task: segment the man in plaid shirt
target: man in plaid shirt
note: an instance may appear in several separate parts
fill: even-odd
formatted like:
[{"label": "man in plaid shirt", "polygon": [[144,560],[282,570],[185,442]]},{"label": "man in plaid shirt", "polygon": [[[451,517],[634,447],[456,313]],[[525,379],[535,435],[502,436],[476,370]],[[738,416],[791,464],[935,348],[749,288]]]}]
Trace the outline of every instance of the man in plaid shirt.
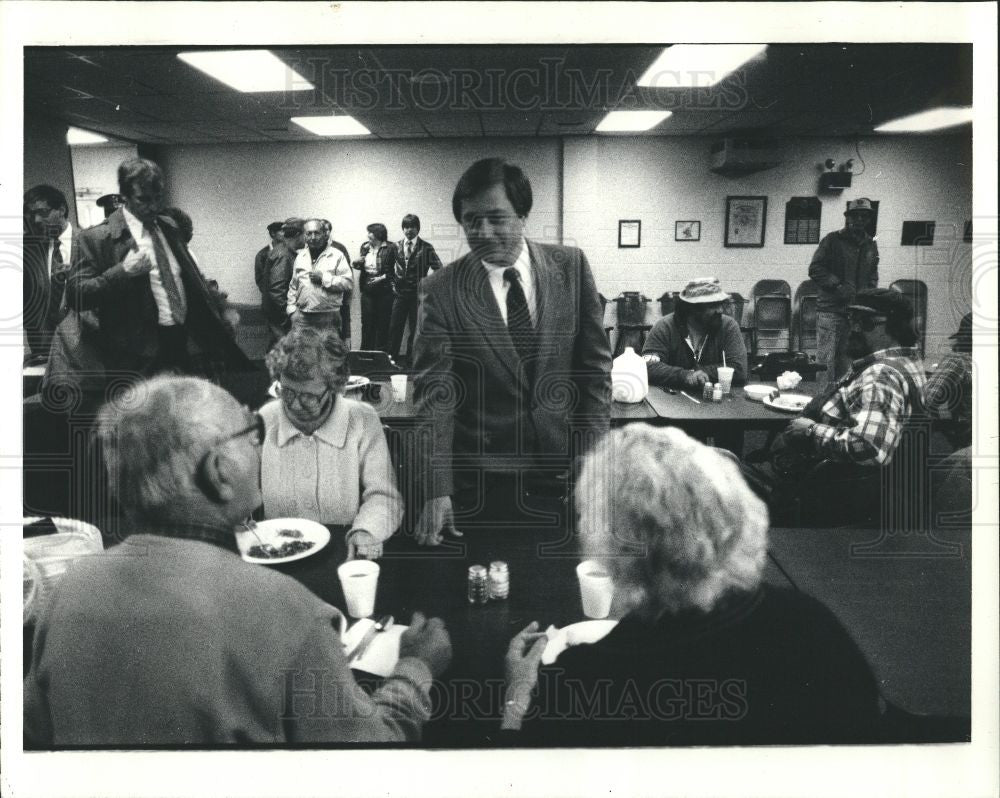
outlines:
[{"label": "man in plaid shirt", "polygon": [[[859,481],[878,474],[877,468],[889,465],[898,449],[906,423],[914,413],[923,413],[926,378],[916,344],[911,302],[902,294],[890,289],[871,289],[859,292],[848,310],[850,323],[849,354],[854,358],[850,372],[811,402],[802,415],[789,423],[770,451],[770,462],[744,466],[744,473],[751,485],[775,508],[789,499],[789,490],[798,495],[804,505],[815,505],[824,497],[842,504],[847,497],[841,491],[853,483],[860,489]],[[838,468],[811,479],[811,465],[827,459],[839,464]],[[862,503],[867,500],[852,493],[851,500]]]},{"label": "man in plaid shirt", "polygon": [[912,322],[912,306],[905,296],[891,289],[870,289],[859,293],[848,309],[850,328],[847,352],[854,358],[850,372],[836,384],[836,389],[822,404],[818,421],[804,417],[794,419],[784,433],[787,439],[799,439],[823,458],[869,466],[883,466],[890,461],[898,445],[903,426],[916,407],[922,408],[926,379],[919,353],[912,345],[917,341]]}]

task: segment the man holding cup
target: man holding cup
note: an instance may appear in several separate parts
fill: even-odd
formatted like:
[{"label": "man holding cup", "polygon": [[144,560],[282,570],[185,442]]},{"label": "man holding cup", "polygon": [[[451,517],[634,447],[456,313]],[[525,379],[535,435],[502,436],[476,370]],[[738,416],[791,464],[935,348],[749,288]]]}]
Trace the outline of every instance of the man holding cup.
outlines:
[{"label": "man holding cup", "polygon": [[705,383],[721,382],[724,394],[732,387],[745,384],[747,377],[747,354],[743,336],[735,319],[723,313],[730,296],[722,291],[718,278],[704,277],[692,280],[678,296],[675,311],[659,320],[652,329],[643,348],[650,385],[700,392]]}]

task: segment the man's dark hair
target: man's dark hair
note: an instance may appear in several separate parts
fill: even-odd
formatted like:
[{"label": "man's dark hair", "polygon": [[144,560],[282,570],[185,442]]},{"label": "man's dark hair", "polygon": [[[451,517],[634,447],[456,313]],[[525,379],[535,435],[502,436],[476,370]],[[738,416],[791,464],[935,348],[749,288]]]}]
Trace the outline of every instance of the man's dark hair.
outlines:
[{"label": "man's dark hair", "polygon": [[408,214],[403,217],[401,225],[402,228],[415,227],[419,232],[421,225],[420,220],[418,216],[414,214]]},{"label": "man's dark hair", "polygon": [[267,231],[270,236],[273,236],[279,232],[283,226],[283,222],[279,221],[275,221],[267,225]]},{"label": "man's dark hair", "polygon": [[148,183],[162,190],[164,179],[164,174],[161,168],[154,162],[146,159],[138,158],[124,161],[118,168],[118,181],[120,194],[131,198],[131,189],[134,183]]},{"label": "man's dark hair", "polygon": [[332,235],[332,222],[327,219],[321,219],[324,229],[328,235]]},{"label": "man's dark hair", "polygon": [[502,184],[507,197],[518,216],[524,217],[530,212],[533,200],[530,182],[520,168],[500,158],[489,158],[478,161],[468,168],[461,177],[454,192],[452,201],[454,218],[461,224],[462,201],[477,195],[493,185]]},{"label": "man's dark hair", "polygon": [[45,184],[41,184],[33,187],[24,194],[24,205],[26,209],[30,205],[43,200],[51,209],[61,209],[65,211],[68,217],[69,210],[66,198],[62,191],[50,185]]},{"label": "man's dark hair", "polygon": [[387,241],[388,237],[388,232],[386,226],[380,223],[372,223],[367,226],[367,231],[375,235],[376,238],[381,241]]},{"label": "man's dark hair", "polygon": [[162,214],[167,216],[174,220],[178,228],[180,237],[183,243],[189,244],[193,237],[193,222],[190,216],[184,211],[179,208],[173,207],[168,207],[163,209]]}]

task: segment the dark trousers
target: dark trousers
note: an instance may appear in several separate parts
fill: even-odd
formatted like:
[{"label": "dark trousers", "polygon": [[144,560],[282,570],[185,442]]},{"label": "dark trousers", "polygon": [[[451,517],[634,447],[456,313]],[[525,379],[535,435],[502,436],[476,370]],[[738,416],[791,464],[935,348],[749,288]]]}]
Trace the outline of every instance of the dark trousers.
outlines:
[{"label": "dark trousers", "polygon": [[362,329],[361,350],[369,350],[389,351],[389,327],[391,319],[394,297],[392,293],[363,293],[361,299]]},{"label": "dark trousers", "polygon": [[191,362],[188,350],[188,337],[187,332],[183,325],[158,326],[158,352],[150,368],[150,374],[175,371],[184,374],[191,373]]},{"label": "dark trousers", "polygon": [[406,351],[408,356],[412,356],[413,345],[416,329],[417,320],[418,298],[416,293],[410,293],[395,296],[391,314],[389,337],[390,353],[394,359],[398,359],[400,353],[403,335],[407,324],[409,324],[409,331]]}]

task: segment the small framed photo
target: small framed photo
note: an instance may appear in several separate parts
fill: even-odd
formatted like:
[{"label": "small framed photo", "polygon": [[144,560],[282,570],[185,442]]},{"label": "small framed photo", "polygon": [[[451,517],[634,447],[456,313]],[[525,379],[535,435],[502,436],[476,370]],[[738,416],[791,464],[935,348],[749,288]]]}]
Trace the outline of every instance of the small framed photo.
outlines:
[{"label": "small framed photo", "polygon": [[701,221],[675,221],[675,241],[695,242],[700,241],[700,237]]},{"label": "small framed photo", "polygon": [[639,248],[641,243],[641,220],[619,220],[618,248]]},{"label": "small framed photo", "polygon": [[726,201],[726,210],[724,246],[728,248],[751,247],[764,247],[767,201],[766,196],[727,196]]}]

